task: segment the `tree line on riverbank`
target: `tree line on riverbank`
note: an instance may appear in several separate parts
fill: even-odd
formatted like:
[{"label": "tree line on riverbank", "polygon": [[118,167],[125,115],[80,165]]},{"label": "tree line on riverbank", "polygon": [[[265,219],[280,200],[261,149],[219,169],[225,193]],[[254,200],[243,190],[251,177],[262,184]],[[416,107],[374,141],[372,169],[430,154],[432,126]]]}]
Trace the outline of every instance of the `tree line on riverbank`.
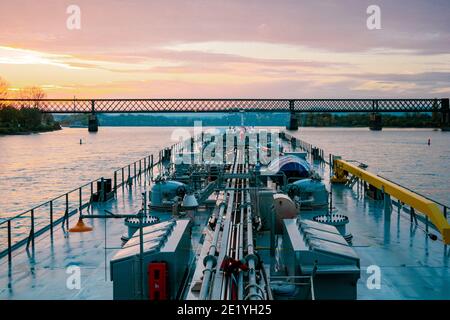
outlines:
[{"label": "tree line on riverbank", "polygon": [[[98,115],[101,126],[167,126],[171,127],[180,126],[193,126],[195,121],[202,121],[202,126],[239,126],[242,122],[247,126],[285,126],[289,120],[289,114],[285,113],[263,113],[249,112],[244,114],[238,113],[208,114],[202,113],[178,115],[170,114],[118,114],[112,115],[104,114]],[[300,126],[307,127],[369,127],[369,113],[350,113],[344,114],[322,113],[303,113],[300,117]],[[407,127],[424,128],[435,128],[439,127],[439,116],[428,113],[403,113],[399,114],[382,114],[382,123],[383,127],[392,127],[403,128]],[[57,115],[56,118],[63,126],[78,126],[82,125],[87,126],[87,115],[79,114],[72,115]]]},{"label": "tree line on riverbank", "polygon": [[[0,102],[0,134],[20,134],[38,132],[43,132],[57,130],[61,129],[59,123],[54,121],[52,114],[42,113],[40,110],[37,102],[30,101],[22,104],[19,107],[10,105],[6,102]],[[24,88],[17,92],[16,98],[36,100],[45,98],[45,93],[40,87],[27,87],[29,88]],[[9,88],[8,83],[0,78],[0,99],[6,99],[10,98]]]},{"label": "tree line on riverbank", "polygon": [[[303,114],[300,118],[300,122],[301,126],[320,127],[369,127],[369,117],[367,113],[354,113],[342,114],[320,113],[316,114],[311,113],[307,114]],[[387,127],[406,128],[404,127],[423,128],[435,128],[439,127],[440,119],[437,114],[425,113],[404,113],[400,114],[382,114],[382,126]]]}]

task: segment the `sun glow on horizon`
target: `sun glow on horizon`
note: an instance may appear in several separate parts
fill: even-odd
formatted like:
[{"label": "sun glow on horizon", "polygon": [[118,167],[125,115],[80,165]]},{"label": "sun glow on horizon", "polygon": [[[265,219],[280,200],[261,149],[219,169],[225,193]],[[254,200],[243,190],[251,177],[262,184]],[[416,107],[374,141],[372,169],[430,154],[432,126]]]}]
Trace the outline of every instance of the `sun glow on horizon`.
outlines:
[{"label": "sun glow on horizon", "polygon": [[53,54],[32,50],[12,47],[0,46],[0,64],[8,64],[43,65],[51,65],[71,69],[79,69],[79,67],[75,67],[68,64],[61,62],[65,59],[71,58],[69,55]]},{"label": "sun glow on horizon", "polygon": [[299,1],[273,4],[268,2],[259,3],[219,1],[200,4],[194,8],[184,2],[168,3],[163,1],[137,2],[133,7],[113,2],[106,9],[97,2],[80,0],[79,4],[83,13],[80,30],[73,31],[66,29],[66,5],[43,0],[38,2],[24,0],[27,4],[27,12],[21,12],[20,19],[14,18],[20,9],[8,1],[0,2],[0,10],[7,13],[0,21],[0,76],[10,84],[9,93],[31,86],[43,88],[49,97],[66,98],[75,96],[91,98],[126,97],[262,97],[282,98],[287,96],[308,97],[399,97],[446,95],[450,94],[450,61],[448,17],[443,10],[432,6],[413,6],[406,16],[402,6],[383,0],[391,15],[384,15],[382,30],[369,31],[366,26],[366,7],[360,0],[349,6],[329,2]]}]

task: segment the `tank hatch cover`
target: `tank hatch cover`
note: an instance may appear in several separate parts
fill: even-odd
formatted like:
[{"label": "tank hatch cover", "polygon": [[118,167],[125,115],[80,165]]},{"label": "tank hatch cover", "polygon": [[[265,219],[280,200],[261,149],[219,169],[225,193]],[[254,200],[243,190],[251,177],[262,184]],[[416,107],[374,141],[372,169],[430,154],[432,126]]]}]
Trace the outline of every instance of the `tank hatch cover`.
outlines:
[{"label": "tank hatch cover", "polygon": [[[155,231],[162,230],[173,229],[173,228],[175,225],[175,221],[171,220],[173,221],[166,221],[162,222],[152,225],[148,226],[143,228],[143,233],[144,235],[155,232]],[[137,229],[133,235],[130,239],[130,240],[134,238],[139,238],[139,229]]]},{"label": "tank hatch cover", "polygon": [[312,239],[320,239],[335,243],[337,243],[343,245],[348,245],[348,244],[344,238],[340,235],[308,227],[307,227],[302,230],[304,233],[308,241]]},{"label": "tank hatch cover", "polygon": [[299,221],[299,225],[302,229],[306,227],[313,228],[319,230],[324,231],[335,234],[340,235],[340,234],[336,227],[322,223],[317,222],[307,219],[302,219],[300,220]]},{"label": "tank hatch cover", "polygon": [[317,239],[312,239],[308,242],[312,250],[317,251],[323,252],[330,255],[334,255],[339,256],[357,261],[359,261],[359,258],[356,253],[351,247],[347,245],[343,245],[323,240]]}]

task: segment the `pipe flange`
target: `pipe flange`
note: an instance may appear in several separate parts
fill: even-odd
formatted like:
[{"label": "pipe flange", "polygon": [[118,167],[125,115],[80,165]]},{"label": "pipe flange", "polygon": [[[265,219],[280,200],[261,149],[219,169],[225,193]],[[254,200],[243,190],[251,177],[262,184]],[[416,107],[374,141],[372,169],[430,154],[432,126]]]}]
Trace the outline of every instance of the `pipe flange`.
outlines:
[{"label": "pipe flange", "polygon": [[253,297],[256,297],[260,299],[258,300],[264,300],[262,296],[260,294],[254,293],[256,294],[248,294],[244,299],[244,300],[248,300]]},{"label": "pipe flange", "polygon": [[214,266],[210,267],[212,268],[205,268],[202,272],[203,275],[208,271],[212,273],[214,269]]},{"label": "pipe flange", "polygon": [[248,264],[251,259],[254,260],[256,266],[257,265],[259,264],[259,258],[256,254],[252,253],[254,254],[248,254],[245,258],[245,259],[247,263]]},{"label": "pipe flange", "polygon": [[247,300],[253,297],[257,297],[261,299],[259,300],[264,300],[264,296],[265,294],[264,290],[260,285],[256,284],[248,284],[245,288],[246,292],[248,289],[253,287],[257,289],[261,294],[256,293],[250,294],[250,293],[243,299],[246,300]]},{"label": "pipe flange", "polygon": [[205,267],[209,261],[212,261],[212,268],[214,268],[217,264],[217,257],[213,255],[208,255],[203,259],[203,263]]}]

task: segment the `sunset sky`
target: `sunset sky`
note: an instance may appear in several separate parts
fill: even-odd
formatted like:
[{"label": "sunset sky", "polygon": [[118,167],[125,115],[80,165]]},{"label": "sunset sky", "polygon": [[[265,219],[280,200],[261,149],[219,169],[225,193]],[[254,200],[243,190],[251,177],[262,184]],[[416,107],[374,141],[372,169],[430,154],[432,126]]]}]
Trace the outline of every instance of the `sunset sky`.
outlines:
[{"label": "sunset sky", "polygon": [[[181,98],[246,97],[263,98],[441,97],[449,97],[450,90],[450,0],[410,0],[406,1],[376,0],[267,1],[263,0],[184,0],[130,0],[124,1],[102,0],[39,0],[1,0],[0,5],[0,77],[9,81],[11,93],[25,86],[41,86],[49,97],[106,98],[176,97]],[[375,4],[381,7],[381,30],[369,30],[366,26],[367,6]],[[74,4],[81,8],[81,30],[70,30],[66,28],[67,7]]]}]

